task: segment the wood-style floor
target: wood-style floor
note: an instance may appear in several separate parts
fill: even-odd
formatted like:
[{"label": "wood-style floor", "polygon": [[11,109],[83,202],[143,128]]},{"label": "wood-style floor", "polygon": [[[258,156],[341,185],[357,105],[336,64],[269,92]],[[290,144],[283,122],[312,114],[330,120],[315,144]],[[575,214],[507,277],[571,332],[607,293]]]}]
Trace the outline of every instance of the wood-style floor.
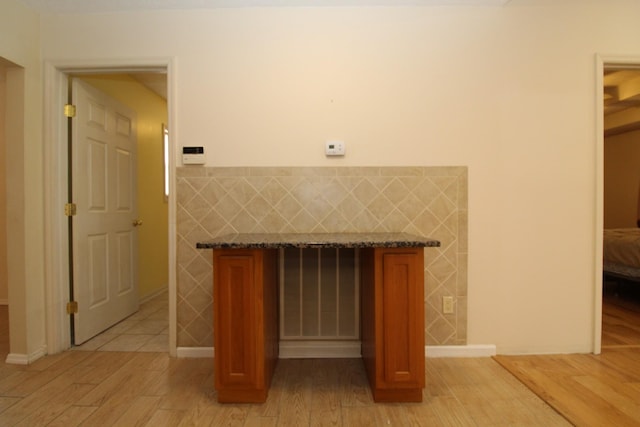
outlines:
[{"label": "wood-style floor", "polygon": [[633,292],[624,299],[614,295],[606,295],[603,306],[602,354],[526,356],[496,356],[495,360],[512,373],[538,395],[576,426],[640,426],[640,298]]},{"label": "wood-style floor", "polygon": [[[423,404],[375,404],[372,399],[362,362],[358,359],[323,359],[279,360],[267,402],[260,405],[222,405],[217,403],[214,389],[213,364],[211,359],[176,359],[163,352],[88,351],[84,349],[45,357],[28,366],[8,365],[0,362],[0,426],[227,426],[440,426],[444,425],[473,426],[567,426],[566,420],[490,358],[474,359],[426,359],[426,385]],[[8,351],[6,307],[0,307],[0,357],[4,360]]]},{"label": "wood-style floor", "polygon": [[491,359],[434,359],[427,362],[428,385],[424,404],[376,404],[372,402],[361,361],[356,359],[322,359],[280,360],[267,402],[260,405],[222,405],[215,402],[211,359],[172,359],[163,353],[84,352],[67,352],[60,355],[48,357],[26,368],[4,366],[0,372],[0,426],[209,426],[438,426],[442,425],[547,426],[565,426],[569,423]]},{"label": "wood-style floor", "polygon": [[[423,404],[375,404],[372,400],[361,361],[356,359],[326,359],[280,360],[267,403],[260,405],[221,405],[215,402],[212,361],[208,359],[175,359],[162,352],[72,351],[45,357],[28,366],[7,365],[0,361],[0,426],[326,426],[444,426],[569,426],[567,419],[577,425],[640,425],[640,347],[633,344],[639,335],[634,313],[604,304],[603,355],[526,356],[471,359],[426,359],[426,385]],[[0,306],[0,358],[4,359],[8,351],[6,306]],[[502,368],[496,360],[516,375]]]}]

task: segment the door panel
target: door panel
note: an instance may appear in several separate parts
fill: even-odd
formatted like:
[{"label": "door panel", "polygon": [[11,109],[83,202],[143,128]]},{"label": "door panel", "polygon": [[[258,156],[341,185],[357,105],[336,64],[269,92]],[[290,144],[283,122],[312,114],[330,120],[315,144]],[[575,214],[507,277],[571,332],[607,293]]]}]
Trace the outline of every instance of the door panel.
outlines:
[{"label": "door panel", "polygon": [[123,232],[117,234],[118,250],[118,288],[117,286],[118,295],[123,295],[134,290],[133,266],[131,265],[131,261],[133,258],[132,254],[134,243],[134,232]]},{"label": "door panel", "polygon": [[88,244],[89,275],[90,299],[89,307],[93,308],[105,303],[108,297],[108,290],[107,286],[108,278],[108,260],[107,256],[108,250],[108,245],[107,241],[108,237],[105,233],[100,235],[87,236]]},{"label": "door panel", "polygon": [[73,240],[73,286],[74,298],[78,303],[78,312],[74,317],[74,342],[77,346],[135,312],[138,308],[137,259],[137,232],[132,222],[137,219],[136,188],[136,121],[134,112],[118,102],[80,80],[74,79],[72,83],[72,98],[76,108],[76,116],[73,120],[72,183],[73,200],[77,207],[77,214],[72,218]]},{"label": "door panel", "polygon": [[107,170],[107,145],[103,142],[94,140],[89,138],[87,147],[89,160],[88,180],[89,202],[87,207],[89,211],[96,212],[105,211],[106,207],[106,200],[107,182],[106,178]]}]

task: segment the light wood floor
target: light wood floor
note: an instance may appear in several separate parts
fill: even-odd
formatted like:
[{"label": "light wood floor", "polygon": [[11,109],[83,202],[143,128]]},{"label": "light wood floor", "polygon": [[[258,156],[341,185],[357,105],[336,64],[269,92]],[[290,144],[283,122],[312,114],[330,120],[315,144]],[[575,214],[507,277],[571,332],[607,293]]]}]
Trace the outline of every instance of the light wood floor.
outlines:
[{"label": "light wood floor", "polygon": [[[473,359],[426,359],[426,385],[423,404],[373,404],[361,361],[356,359],[326,359],[280,360],[267,403],[260,405],[221,405],[216,403],[213,382],[212,361],[208,359],[175,359],[162,352],[72,351],[43,358],[28,366],[9,365],[2,363],[8,351],[6,306],[0,307],[0,426],[217,426],[221,425],[244,426],[422,426],[561,426],[570,425],[567,419],[577,425],[640,425],[640,350],[633,345],[634,317],[616,307],[604,309],[603,342],[615,347],[605,347],[601,356],[583,355],[504,357]],[[520,380],[499,365],[496,360],[518,376]]]},{"label": "light wood floor", "polygon": [[[471,426],[567,426],[566,420],[490,358],[474,359],[426,359],[426,385],[423,404],[373,404],[363,365],[360,359],[324,359],[280,360],[274,378],[267,402],[260,405],[219,405],[215,397],[212,359],[175,359],[162,352],[89,351],[85,348],[43,358],[28,366],[8,365],[0,362],[0,426],[224,426],[440,426],[444,425]],[[0,307],[0,357],[4,360],[8,351],[8,343],[3,337],[8,336],[6,310]]]},{"label": "light wood floor", "polygon": [[603,311],[602,353],[598,355],[588,354],[579,355],[527,356],[496,356],[495,360],[512,373],[538,395],[574,424],[578,426],[640,426],[640,298],[634,297],[623,299],[613,296],[604,298]]},{"label": "light wood floor", "polygon": [[362,364],[359,359],[322,359],[280,360],[267,403],[259,405],[219,405],[215,400],[211,359],[173,359],[162,353],[92,352],[67,352],[56,356],[49,356],[28,367],[4,366],[0,369],[0,426],[197,426],[406,426],[475,425],[510,426],[565,426],[569,423],[491,359],[427,359],[427,384],[424,404],[373,404]]}]

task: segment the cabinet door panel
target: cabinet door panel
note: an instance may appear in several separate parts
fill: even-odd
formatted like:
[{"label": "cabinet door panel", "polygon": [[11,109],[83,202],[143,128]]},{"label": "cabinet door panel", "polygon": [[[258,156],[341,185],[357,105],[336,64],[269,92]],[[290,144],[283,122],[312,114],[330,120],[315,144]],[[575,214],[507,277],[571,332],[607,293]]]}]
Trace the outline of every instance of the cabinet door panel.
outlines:
[{"label": "cabinet door panel", "polygon": [[385,253],[382,257],[383,270],[382,285],[382,293],[383,319],[382,323],[384,348],[384,363],[383,382],[393,388],[397,387],[420,386],[423,375],[424,358],[417,357],[423,354],[423,341],[419,323],[423,310],[419,310],[423,305],[422,288],[419,282],[422,278],[422,272],[418,271],[416,263],[416,255],[412,253]]},{"label": "cabinet door panel", "polygon": [[215,300],[215,321],[217,326],[215,339],[216,363],[219,367],[216,377],[216,387],[255,386],[257,381],[256,374],[256,318],[255,303],[256,299],[254,258],[249,255],[219,255],[217,259],[216,267]]}]

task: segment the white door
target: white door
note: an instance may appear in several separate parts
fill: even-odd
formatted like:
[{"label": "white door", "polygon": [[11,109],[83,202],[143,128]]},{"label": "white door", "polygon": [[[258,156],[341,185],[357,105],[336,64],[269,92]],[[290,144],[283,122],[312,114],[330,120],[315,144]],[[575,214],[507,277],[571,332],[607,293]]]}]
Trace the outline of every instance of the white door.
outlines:
[{"label": "white door", "polygon": [[135,112],[82,81],[74,79],[72,83],[72,102],[76,107],[76,114],[72,126],[72,199],[78,210],[72,218],[73,274],[73,296],[78,305],[78,311],[74,318],[74,344],[79,345],[135,312],[138,308],[137,258],[138,242],[136,227],[137,222],[136,167],[136,129]]}]

